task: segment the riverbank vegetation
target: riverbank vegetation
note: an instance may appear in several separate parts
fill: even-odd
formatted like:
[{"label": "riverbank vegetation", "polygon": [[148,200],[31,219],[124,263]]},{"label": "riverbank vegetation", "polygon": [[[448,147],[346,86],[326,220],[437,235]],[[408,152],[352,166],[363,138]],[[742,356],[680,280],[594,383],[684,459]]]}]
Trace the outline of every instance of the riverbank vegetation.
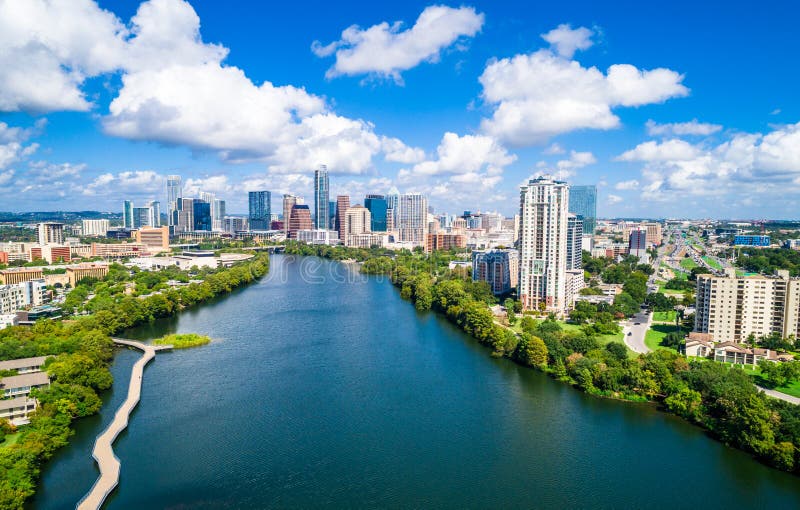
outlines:
[{"label": "riverbank vegetation", "polygon": [[[0,509],[21,509],[26,499],[33,495],[42,465],[61,447],[66,445],[71,434],[70,424],[73,420],[99,412],[102,402],[98,393],[111,387],[112,377],[108,368],[113,356],[113,343],[110,337],[128,328],[174,314],[181,310],[225,293],[265,275],[269,268],[269,254],[261,253],[250,259],[226,268],[205,271],[195,281],[184,286],[164,288],[136,297],[123,291],[109,290],[124,282],[161,281],[164,275],[151,279],[136,272],[117,268],[101,281],[86,280],[77,285],[104,298],[87,307],[76,302],[64,312],[91,311],[91,316],[75,315],[59,321],[42,320],[30,327],[16,326],[0,330],[0,360],[51,355],[44,367],[51,379],[50,388],[31,392],[39,401],[40,407],[31,417],[30,424],[19,428],[19,436],[14,444],[0,449]],[[145,283],[151,291],[159,284]]]},{"label": "riverbank vegetation", "polygon": [[[506,357],[520,364],[541,370],[590,394],[614,398],[657,402],[662,408],[704,428],[726,444],[745,450],[767,464],[789,472],[800,473],[800,406],[767,397],[758,391],[749,375],[739,367],[729,367],[713,361],[689,361],[672,349],[660,349],[631,359],[623,343],[611,342],[601,345],[596,332],[587,325],[566,331],[553,317],[537,318],[524,314],[519,321],[521,334],[498,324],[488,306],[496,302],[485,283],[473,282],[465,271],[448,271],[446,262],[452,254],[438,253],[427,256],[420,253],[401,252],[392,258],[376,250],[375,257],[386,257],[372,263],[366,255],[362,268],[373,274],[387,274],[399,289],[402,297],[411,301],[418,310],[433,310],[440,313],[478,341],[491,348],[493,356]],[[640,289],[638,280],[625,291],[635,300]],[[305,255],[321,255],[320,248],[309,246],[302,249]],[[348,257],[346,248],[337,248],[342,258],[358,258],[355,253]],[[594,272],[601,273],[608,268],[592,268]],[[630,275],[619,282],[627,285]]]},{"label": "riverbank vegetation", "polygon": [[211,342],[210,337],[191,333],[189,334],[170,334],[155,340],[151,343],[154,345],[170,345],[175,349],[181,349],[195,347],[205,345]]}]

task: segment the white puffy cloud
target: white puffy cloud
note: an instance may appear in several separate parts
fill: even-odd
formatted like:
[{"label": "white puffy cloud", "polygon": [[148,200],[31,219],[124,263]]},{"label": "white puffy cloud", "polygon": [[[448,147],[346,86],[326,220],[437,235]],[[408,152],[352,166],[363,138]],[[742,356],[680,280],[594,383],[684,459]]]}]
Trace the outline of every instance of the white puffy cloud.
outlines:
[{"label": "white puffy cloud", "polygon": [[385,137],[382,140],[382,147],[384,152],[384,156],[387,161],[409,164],[417,163],[425,159],[425,152],[421,148],[411,147],[404,144],[400,139]]},{"label": "white puffy cloud", "polygon": [[530,54],[523,54],[490,62],[479,79],[483,87],[482,97],[493,109],[493,115],[480,123],[483,131],[513,145],[520,146],[542,143],[552,136],[580,129],[611,129],[619,126],[620,120],[611,110],[617,107],[631,107],[663,102],[670,98],[688,95],[689,90],[682,84],[683,76],[675,71],[663,68],[643,71],[629,64],[617,64],[610,66],[605,74],[594,67],[586,68],[576,61],[562,57],[550,50],[544,49]]},{"label": "white puffy cloud", "polygon": [[89,110],[90,104],[79,87],[86,78],[114,70],[119,65],[124,49],[125,26],[111,13],[102,9],[92,0],[27,0],[21,1],[5,0],[0,3],[0,74],[0,111],[12,111]]},{"label": "white puffy cloud", "polygon": [[548,155],[558,155],[563,154],[567,151],[558,143],[553,143],[543,151],[543,154]]},{"label": "white puffy cloud", "polygon": [[[377,135],[371,123],[337,115],[325,99],[292,85],[276,86],[270,82],[254,83],[242,69],[224,63],[229,49],[202,41],[199,17],[190,4],[182,0],[150,0],[142,3],[128,25],[90,0],[32,0],[28,2],[0,1],[0,90],[0,110],[87,110],[92,106],[80,88],[87,78],[119,72],[122,84],[102,121],[105,132],[114,136],[213,151],[229,162],[262,161],[274,172],[286,173],[307,171],[323,163],[334,173],[366,173],[372,170],[372,159],[386,148],[385,160],[392,162],[414,162],[423,159],[419,149],[406,147],[398,140]],[[434,9],[421,21],[420,30],[439,29],[451,14]]]},{"label": "white puffy cloud", "polygon": [[652,120],[648,120],[646,124],[647,132],[650,136],[666,136],[670,135],[681,136],[690,135],[707,136],[718,132],[722,129],[721,125],[706,123],[701,123],[696,118],[688,122],[678,123],[671,123],[659,124]]},{"label": "white puffy cloud", "polygon": [[492,137],[481,135],[468,135],[460,136],[455,133],[447,132],[443,137],[437,149],[437,159],[420,162],[410,170],[409,175],[426,176],[445,174],[476,174],[484,168],[489,175],[496,175],[501,173],[503,168],[516,160],[516,156],[511,154]]},{"label": "white puffy cloud", "polygon": [[37,151],[39,146],[36,142],[25,146],[25,143],[30,137],[35,135],[47,124],[45,119],[36,122],[32,128],[23,128],[10,126],[4,122],[0,122],[0,170],[4,170],[13,164],[26,159]]},{"label": "white puffy cloud", "polygon": [[777,128],[766,134],[736,133],[727,140],[715,146],[697,144],[693,145],[681,140],[673,139],[660,143],[646,142],[621,155],[618,160],[642,163],[643,188],[645,198],[653,200],[671,200],[670,192],[677,192],[685,196],[697,195],[736,196],[745,186],[749,193],[782,196],[800,191],[800,123]]},{"label": "white puffy cloud", "polygon": [[164,194],[166,176],[151,170],[140,170],[136,171],[126,171],[115,174],[111,173],[105,173],[97,176],[81,190],[84,195],[91,196],[101,196],[105,198],[130,198],[146,196],[151,197],[159,197]]},{"label": "white puffy cloud", "polygon": [[434,62],[438,60],[442,50],[449,47],[461,38],[474,36],[483,27],[484,15],[475,11],[472,7],[453,8],[440,5],[426,7],[411,28],[403,31],[401,21],[390,24],[386,21],[363,30],[354,24],[342,32],[341,39],[324,46],[316,40],[312,46],[312,50],[318,57],[326,57],[335,54],[336,63],[326,72],[326,77],[331,78],[342,75],[352,75],[371,74],[401,82],[400,73],[416,66],[425,61]]},{"label": "white puffy cloud", "polygon": [[607,201],[609,205],[614,205],[619,203],[623,201],[623,198],[620,196],[612,194],[607,195]]},{"label": "white puffy cloud", "polygon": [[571,150],[568,158],[559,160],[552,165],[545,161],[539,161],[536,165],[537,170],[536,175],[550,175],[555,174],[558,179],[567,179],[575,175],[575,171],[586,166],[594,164],[597,160],[593,153],[587,151],[581,152]]},{"label": "white puffy cloud", "polygon": [[633,179],[631,180],[621,181],[615,184],[614,188],[618,190],[634,190],[639,188],[640,184],[638,180]]},{"label": "white puffy cloud", "polygon": [[585,27],[579,27],[573,30],[570,24],[561,24],[556,28],[542,35],[543,39],[550,44],[553,49],[561,56],[567,58],[571,58],[577,50],[584,50],[590,48],[593,44],[592,37],[595,32]]},{"label": "white puffy cloud", "polygon": [[615,159],[618,161],[662,161],[691,160],[697,157],[701,152],[699,148],[683,140],[677,139],[671,139],[663,142],[649,141],[639,144],[633,149],[626,151]]}]

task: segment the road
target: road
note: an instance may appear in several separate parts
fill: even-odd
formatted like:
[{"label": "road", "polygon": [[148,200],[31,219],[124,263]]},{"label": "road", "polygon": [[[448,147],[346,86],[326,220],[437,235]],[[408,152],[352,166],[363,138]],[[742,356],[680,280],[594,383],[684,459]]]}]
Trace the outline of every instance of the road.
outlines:
[{"label": "road", "polygon": [[756,385],[759,391],[760,391],[771,397],[779,399],[796,405],[800,405],[800,398],[789,395],[773,390],[769,389]]},{"label": "road", "polygon": [[623,327],[624,341],[629,348],[635,352],[643,354],[651,351],[645,344],[645,339],[646,333],[650,326],[652,319],[652,314],[641,312],[636,314],[633,318],[626,322]]}]

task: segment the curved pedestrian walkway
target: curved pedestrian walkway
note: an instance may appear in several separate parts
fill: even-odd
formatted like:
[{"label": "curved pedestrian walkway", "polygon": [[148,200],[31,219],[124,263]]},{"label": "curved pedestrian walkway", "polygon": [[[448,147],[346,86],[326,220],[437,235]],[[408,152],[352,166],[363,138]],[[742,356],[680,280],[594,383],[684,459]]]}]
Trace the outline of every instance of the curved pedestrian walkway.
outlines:
[{"label": "curved pedestrian walkway", "polygon": [[113,451],[112,445],[117,437],[128,425],[129,416],[140,400],[142,380],[144,368],[155,356],[157,351],[171,349],[171,346],[155,346],[129,340],[113,338],[115,344],[136,348],[140,350],[145,354],[133,365],[127,398],[117,411],[112,422],[97,438],[93,450],[93,457],[97,463],[100,475],[90,490],[75,507],[80,510],[95,510],[100,508],[108,496],[118,484],[121,464]]},{"label": "curved pedestrian walkway", "polygon": [[796,405],[800,405],[800,398],[796,397],[783,393],[757,385],[756,386],[759,390],[767,395]]}]

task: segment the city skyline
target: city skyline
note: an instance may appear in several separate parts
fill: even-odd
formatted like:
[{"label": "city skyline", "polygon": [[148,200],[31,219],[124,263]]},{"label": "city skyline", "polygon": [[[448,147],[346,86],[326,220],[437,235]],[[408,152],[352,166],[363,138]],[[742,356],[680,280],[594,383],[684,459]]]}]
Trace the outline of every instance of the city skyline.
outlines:
[{"label": "city skyline", "polygon": [[[783,64],[800,48],[789,19],[757,12],[748,18],[753,41],[742,41],[732,12],[692,4],[690,15],[680,2],[658,10],[659,26],[650,23],[655,7],[598,6],[577,1],[572,9],[544,7],[530,13],[482,1],[447,7],[422,2],[393,5],[350,4],[310,20],[297,6],[222,6],[200,1],[94,2],[48,5],[32,0],[17,10],[0,1],[1,62],[14,64],[0,87],[0,189],[15,199],[2,201],[0,210],[78,210],[89,200],[100,210],[116,210],[123,199],[164,201],[162,187],[167,175],[182,174],[187,196],[204,190],[226,199],[229,213],[247,213],[247,191],[266,189],[312,198],[314,169],[326,164],[331,176],[330,196],[385,194],[393,187],[425,194],[437,211],[496,210],[511,216],[520,184],[543,172],[574,184],[598,186],[597,210],[600,217],[797,218],[793,197],[800,189],[800,114],[792,92],[799,70]],[[704,30],[684,30],[684,22]],[[272,9],[268,16],[249,10]]]}]

